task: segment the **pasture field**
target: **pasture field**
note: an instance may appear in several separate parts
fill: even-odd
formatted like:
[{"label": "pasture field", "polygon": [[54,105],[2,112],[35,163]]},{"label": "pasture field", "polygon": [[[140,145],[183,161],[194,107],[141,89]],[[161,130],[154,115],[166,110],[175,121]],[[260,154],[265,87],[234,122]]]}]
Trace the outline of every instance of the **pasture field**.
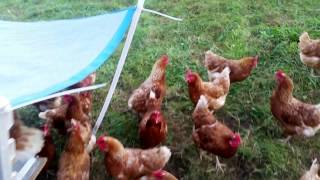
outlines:
[{"label": "pasture field", "polygon": [[[299,60],[298,37],[304,31],[308,31],[312,37],[320,37],[320,8],[319,0],[188,0],[146,0],[145,7],[167,13],[174,16],[184,18],[183,22],[177,22],[147,13],[142,14],[126,63],[111,105],[101,128],[98,134],[107,133],[118,138],[128,147],[139,147],[137,115],[129,111],[127,107],[127,101],[130,94],[148,75],[155,60],[163,54],[168,54],[170,58],[170,64],[167,70],[167,83],[169,87],[163,106],[163,111],[168,120],[169,128],[169,134],[166,143],[174,153],[166,169],[181,179],[187,180],[224,179],[238,180],[243,179],[298,179],[305,170],[309,168],[313,158],[320,158],[320,135],[308,139],[302,138],[293,138],[289,145],[281,143],[280,139],[284,138],[281,130],[270,112],[269,99],[275,84],[273,76],[276,70],[282,69],[292,77],[295,84],[294,95],[304,101],[312,103],[320,103],[320,80],[310,76],[310,69],[304,66]],[[226,57],[235,58],[252,55],[260,55],[260,60],[258,66],[250,77],[243,82],[232,84],[225,106],[217,112],[217,117],[242,135],[243,143],[237,154],[231,159],[219,159],[227,165],[224,174],[215,172],[215,159],[208,156],[200,160],[198,151],[191,138],[193,124],[191,117],[193,106],[188,96],[186,84],[184,80],[184,72],[189,68],[199,72],[203,78],[207,80],[207,74],[203,65],[204,53],[209,49]],[[134,5],[136,1],[132,0],[0,0],[0,18],[6,20],[25,21],[46,20],[71,18],[101,14],[105,12]],[[98,71],[98,83],[111,81],[121,50],[122,45],[107,62]],[[93,180],[111,179],[105,173],[102,154],[97,149],[93,152],[91,176]],[[96,91],[94,95],[94,118],[98,115],[108,88],[104,88]],[[23,117],[31,124],[39,125],[41,121],[37,117],[37,112],[32,106],[21,110]],[[63,150],[63,143],[60,139],[57,144],[59,151]]]}]

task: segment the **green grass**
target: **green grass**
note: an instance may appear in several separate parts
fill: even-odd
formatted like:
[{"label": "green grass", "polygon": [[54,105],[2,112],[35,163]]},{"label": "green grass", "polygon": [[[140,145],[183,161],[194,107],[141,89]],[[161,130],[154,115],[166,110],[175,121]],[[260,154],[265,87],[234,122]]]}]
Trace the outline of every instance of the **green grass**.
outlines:
[{"label": "green grass", "polygon": [[[167,73],[168,93],[164,102],[163,109],[169,124],[169,135],[166,143],[174,152],[167,169],[182,179],[296,179],[310,166],[312,158],[319,157],[320,140],[318,135],[309,139],[295,138],[291,141],[290,146],[279,143],[279,139],[283,138],[282,131],[272,117],[269,106],[269,100],[274,84],[273,75],[276,70],[281,68],[293,78],[295,85],[294,95],[302,100],[312,103],[320,102],[320,79],[310,77],[310,69],[302,65],[299,59],[297,43],[299,34],[304,31],[308,31],[314,37],[320,37],[320,12],[318,0],[205,0],[199,1],[189,0],[146,0],[146,7],[162,11],[183,18],[184,22],[176,22],[146,13],[142,15],[121,77],[110,108],[103,125],[98,133],[107,133],[120,139],[128,147],[139,147],[139,142],[137,136],[137,116],[127,111],[127,100],[130,94],[148,75],[154,60],[163,54],[169,54],[171,61]],[[238,58],[245,56],[258,54],[261,58],[258,67],[253,73],[251,77],[241,83],[233,84],[225,106],[217,114],[218,118],[228,124],[235,130],[241,132],[244,142],[235,157],[221,160],[229,166],[224,174],[209,171],[214,168],[213,161],[206,159],[200,161],[198,152],[191,139],[192,124],[191,115],[193,108],[187,93],[187,87],[183,78],[185,70],[189,68],[200,72],[204,79],[207,75],[202,64],[204,53],[209,49],[230,58]],[[0,18],[10,20],[24,20],[28,21],[67,18],[93,15],[135,4],[133,0],[24,0],[1,0],[0,5]],[[98,82],[109,82],[115,69],[120,52],[120,47],[110,60],[98,70]],[[94,180],[109,179],[105,174],[102,155],[95,150],[91,175]],[[103,102],[107,89],[95,91],[94,115],[97,116]]]}]

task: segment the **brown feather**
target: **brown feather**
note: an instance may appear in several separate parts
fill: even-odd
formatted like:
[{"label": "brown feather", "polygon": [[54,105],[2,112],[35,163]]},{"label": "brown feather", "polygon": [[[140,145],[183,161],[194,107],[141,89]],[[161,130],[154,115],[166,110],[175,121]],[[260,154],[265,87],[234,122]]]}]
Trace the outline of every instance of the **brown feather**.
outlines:
[{"label": "brown feather", "polygon": [[219,83],[209,82],[204,82],[201,78],[198,73],[194,72],[192,72],[192,77],[193,75],[196,79],[192,82],[187,82],[188,84],[188,88],[189,96],[194,105],[196,105],[201,95],[205,95],[209,102],[209,108],[215,110],[216,110],[222,107],[221,106],[218,102],[217,104],[218,98],[228,95],[230,85],[229,80],[225,81],[216,81]]},{"label": "brown feather", "polygon": [[233,156],[236,152],[238,148],[232,148],[228,143],[234,133],[226,126],[223,124],[217,121],[216,123],[209,125],[205,125],[193,131],[192,136],[194,141],[197,146],[206,151],[225,158],[229,158]]},{"label": "brown feather", "polygon": [[53,164],[54,158],[55,160],[56,152],[56,148],[51,135],[47,135],[46,137],[45,135],[45,141],[44,146],[41,151],[37,154],[40,157],[46,157],[47,159],[47,161],[41,172],[42,173],[46,172]]},{"label": "brown feather", "polygon": [[138,149],[124,148],[122,144],[116,139],[111,137],[105,137],[106,141],[105,157],[105,166],[108,173],[112,176],[117,179],[135,179],[144,175],[151,173],[156,170],[163,168],[169,159],[171,154],[167,147],[163,147],[144,150]]},{"label": "brown feather", "polygon": [[141,177],[135,180],[178,180],[175,176],[168,172],[163,170],[161,170],[161,175],[157,175],[156,173],[158,172],[154,172],[145,176]]},{"label": "brown feather", "polygon": [[[146,112],[151,109],[160,109],[163,99],[166,93],[166,75],[165,77],[166,68],[167,64],[163,62],[169,58],[166,56],[162,56],[161,58],[156,61],[148,78],[140,85],[138,89],[134,90],[128,101],[129,107],[142,116]],[[156,95],[155,99],[150,99],[150,95],[151,89],[155,94]]]},{"label": "brown feather", "polygon": [[231,83],[235,82],[239,82],[244,80],[249,76],[250,76],[251,72],[255,67],[258,60],[258,56],[250,57],[245,57],[239,60],[230,60],[215,54],[210,51],[209,50],[206,54],[205,59],[205,65],[209,71],[214,70],[217,72],[221,72],[225,67],[229,67],[231,71],[230,74],[230,79]]},{"label": "brown feather", "polygon": [[151,112],[146,113],[143,118],[140,122],[139,127],[139,132],[140,140],[142,144],[143,148],[151,148],[156,146],[165,140],[167,133],[167,126],[166,119],[162,116],[164,115],[160,115],[161,117],[160,123],[156,124],[150,120],[150,116],[153,111],[149,111]]},{"label": "brown feather", "polygon": [[303,132],[299,131],[304,129],[303,125],[314,127],[318,126],[320,123],[320,111],[318,107],[314,105],[305,103],[293,97],[292,94],[294,86],[292,80],[285,74],[283,81],[278,84],[271,97],[270,105],[272,113],[276,119],[280,122],[285,134],[289,135],[300,134]]},{"label": "brown feather", "polygon": [[71,133],[63,153],[62,154],[59,161],[59,169],[57,175],[57,179],[60,180],[88,180],[89,178],[90,164],[90,157],[88,153],[85,149],[84,141],[83,140],[80,134],[80,130],[73,129]]},{"label": "brown feather", "polygon": [[308,56],[315,56],[320,57],[320,39],[316,39],[314,40],[309,38],[308,32],[307,34],[306,32],[302,34],[299,39],[300,39],[299,45],[300,51],[304,54]]},{"label": "brown feather", "polygon": [[204,125],[208,125],[213,124],[218,120],[212,114],[209,110],[208,107],[199,107],[199,105],[198,104],[194,111],[192,115],[193,120],[195,125],[195,129],[197,129]]}]

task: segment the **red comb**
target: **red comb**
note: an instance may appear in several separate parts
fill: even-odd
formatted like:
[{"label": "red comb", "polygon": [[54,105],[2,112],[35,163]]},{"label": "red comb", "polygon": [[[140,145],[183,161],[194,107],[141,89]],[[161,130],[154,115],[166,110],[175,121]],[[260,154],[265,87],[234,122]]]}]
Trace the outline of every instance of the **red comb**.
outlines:
[{"label": "red comb", "polygon": [[104,139],[106,136],[105,135],[101,135],[97,140],[96,143],[98,146],[98,147],[101,151],[105,151],[105,150],[107,147],[107,145]]},{"label": "red comb", "polygon": [[71,103],[73,99],[73,96],[71,95],[65,95],[64,94],[63,99],[66,103]]},{"label": "red comb", "polygon": [[107,137],[108,136],[107,133],[102,134],[104,135],[99,136],[99,139],[98,137],[97,142],[100,141],[102,141],[104,137]]},{"label": "red comb", "polygon": [[194,79],[193,72],[189,69],[188,69],[185,74],[185,81],[188,83],[193,80],[191,79]]},{"label": "red comb", "polygon": [[162,58],[161,59],[165,61],[166,59],[166,61],[170,59],[169,58],[168,55],[164,55],[160,57]]},{"label": "red comb", "polygon": [[286,75],[285,74],[283,70],[279,69],[276,73],[277,78],[278,77],[282,77]]},{"label": "red comb", "polygon": [[185,75],[185,79],[188,79],[186,78],[192,74],[192,72],[189,68],[187,71],[186,69]]},{"label": "red comb", "polygon": [[106,136],[102,135],[97,139],[97,142],[100,142],[104,140],[102,139]]},{"label": "red comb", "polygon": [[155,111],[153,111],[151,115],[150,119],[154,120],[156,124],[160,123],[161,121],[161,112],[157,110]]},{"label": "red comb", "polygon": [[234,148],[238,148],[239,145],[241,145],[241,137],[239,133],[234,133],[232,136],[230,141],[229,142],[230,146]]},{"label": "red comb", "polygon": [[49,127],[47,123],[45,125],[44,123],[43,130],[44,136],[50,135],[49,134]]},{"label": "red comb", "polygon": [[155,110],[155,112],[154,110],[152,114],[156,115],[160,115],[161,114],[159,110]]},{"label": "red comb", "polygon": [[164,64],[168,64],[169,63],[169,59],[168,55],[162,55],[164,56],[160,56],[162,57],[160,58]]},{"label": "red comb", "polygon": [[235,133],[234,135],[235,139],[238,139],[241,143],[241,137],[239,133]]},{"label": "red comb", "polygon": [[153,176],[157,177],[158,178],[163,178],[165,176],[165,172],[164,171],[160,169],[161,170],[158,170],[153,172]]}]

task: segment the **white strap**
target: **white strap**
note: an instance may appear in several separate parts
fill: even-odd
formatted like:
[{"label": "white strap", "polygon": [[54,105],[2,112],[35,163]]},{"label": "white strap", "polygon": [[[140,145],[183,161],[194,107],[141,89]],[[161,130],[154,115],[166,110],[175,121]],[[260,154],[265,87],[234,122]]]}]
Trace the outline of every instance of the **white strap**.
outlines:
[{"label": "white strap", "polygon": [[159,12],[149,9],[143,8],[143,11],[149,12],[155,14],[168,18],[176,21],[182,21],[182,19],[180,18],[173,17]]},{"label": "white strap", "polygon": [[133,36],[137,26],[142,10],[163,16],[173,20],[182,21],[182,19],[181,19],[166,15],[162,13],[147,9],[143,8],[144,0],[139,0],[138,2],[137,9],[133,17],[132,23],[131,23],[125,44],[120,57],[111,85],[104,104],[93,129],[93,133],[95,136],[104,118],[109,106],[111,101],[119,79],[128,54],[129,49],[132,42]]},{"label": "white strap", "polygon": [[119,79],[129,50],[133,37],[135,31],[141,14],[144,0],[138,2],[137,10],[136,10],[131,23],[128,34],[126,39],[125,44],[120,57],[111,85],[104,104],[93,129],[93,133],[95,136],[102,122],[107,111],[111,101]]},{"label": "white strap", "polygon": [[38,99],[21,104],[17,106],[15,106],[10,110],[14,110],[28,105],[32,104],[49,99],[53,99],[52,98],[58,97],[69,94],[78,93],[80,92],[92,90],[100,88],[106,86],[105,82],[104,84],[100,84],[86,87],[79,88],[65,91],[53,94],[42,98],[38,98]]}]

